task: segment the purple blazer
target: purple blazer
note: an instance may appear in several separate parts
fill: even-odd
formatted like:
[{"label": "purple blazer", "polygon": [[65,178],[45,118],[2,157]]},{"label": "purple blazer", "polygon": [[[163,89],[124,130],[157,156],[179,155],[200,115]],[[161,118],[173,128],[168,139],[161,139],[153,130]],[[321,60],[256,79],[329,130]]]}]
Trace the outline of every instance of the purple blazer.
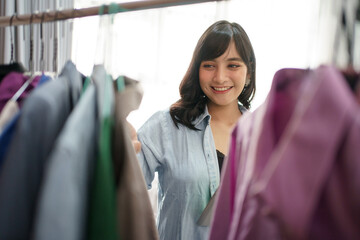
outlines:
[{"label": "purple blazer", "polygon": [[332,66],[321,66],[314,70],[290,69],[282,69],[275,74],[271,90],[264,104],[252,113],[245,114],[239,121],[232,133],[229,153],[225,162],[211,226],[209,239],[360,239],[360,108],[340,72]]},{"label": "purple blazer", "polygon": [[[8,74],[2,79],[2,80],[0,84],[0,113],[8,101],[9,100],[13,97],[13,96],[22,86],[29,78],[29,76],[26,76],[21,73],[16,72],[12,72]],[[21,107],[22,103],[30,92],[36,87],[40,79],[40,76],[36,76],[29,85],[26,89],[20,96],[17,101]]]}]

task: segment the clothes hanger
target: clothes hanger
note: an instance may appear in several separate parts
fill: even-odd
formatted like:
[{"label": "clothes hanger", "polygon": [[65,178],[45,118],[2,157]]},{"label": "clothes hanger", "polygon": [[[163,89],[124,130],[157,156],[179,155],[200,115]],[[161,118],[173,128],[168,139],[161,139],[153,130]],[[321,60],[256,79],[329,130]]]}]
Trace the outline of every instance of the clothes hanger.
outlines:
[{"label": "clothes hanger", "polygon": [[[111,16],[111,28],[113,28],[114,17],[114,13],[115,14],[119,12],[123,12],[128,10],[127,9],[121,8],[118,4],[112,3],[108,6],[108,12]],[[125,90],[125,80],[124,76],[120,76],[115,80],[116,82],[116,88],[118,92]]]},{"label": "clothes hanger", "polygon": [[[40,76],[42,75],[46,75],[53,78],[56,76],[57,70],[52,72],[50,71],[45,71],[45,63],[44,56],[45,44],[43,34],[44,36],[44,30],[43,25],[44,19],[47,13],[43,12],[41,15],[40,28],[40,55],[39,70],[35,71],[33,56],[34,43],[33,36],[32,18],[37,16],[35,14],[31,14],[30,21],[30,57],[29,62],[30,68],[30,72],[27,72],[25,75],[31,76],[36,75]],[[55,43],[54,41],[54,48],[55,54],[53,58],[53,62],[54,66],[57,66],[57,38]],[[56,18],[58,13],[56,11],[55,18]]]},{"label": "clothes hanger", "polygon": [[53,71],[56,75],[58,71],[57,67],[58,69],[58,22],[57,24],[58,14],[59,12],[56,10],[54,17],[54,32],[53,49]]},{"label": "clothes hanger", "polygon": [[43,21],[46,13],[44,13],[46,12],[42,13],[40,25],[40,71],[43,73],[45,69],[44,54],[44,47],[43,30]]},{"label": "clothes hanger", "polygon": [[355,18],[353,24],[349,23],[347,16],[345,4],[346,2],[344,1],[342,6],[341,13],[341,25],[338,30],[339,33],[336,35],[335,44],[335,51],[336,51],[334,55],[333,62],[336,62],[337,54],[336,48],[340,45],[339,42],[339,37],[342,30],[345,35],[346,39],[347,61],[348,62],[346,67],[340,70],[348,85],[353,92],[355,92],[359,84],[360,78],[360,72],[356,71],[354,67],[354,48],[356,39],[355,38],[355,27],[356,21],[360,21],[360,0],[359,1],[357,8],[355,11]]},{"label": "clothes hanger", "polygon": [[[27,79],[25,83],[18,90],[13,96],[11,99],[13,101],[17,101],[21,95],[38,75],[39,74],[34,73],[34,71],[32,67],[33,63],[33,55],[32,57],[33,51],[33,45],[32,47],[33,41],[32,32],[30,32],[31,36],[30,37],[30,57],[29,62],[31,69],[31,74],[29,79]],[[40,38],[41,42],[40,57],[40,68],[43,73],[44,71],[44,58],[43,60],[44,50],[43,31],[43,21],[46,13],[44,12],[41,17],[40,28]],[[30,28],[32,25],[33,14],[32,14],[30,20],[31,18]]]},{"label": "clothes hanger", "polygon": [[33,57],[33,41],[34,43],[33,38],[33,19],[34,15],[32,14],[31,14],[29,27],[30,33],[30,37],[29,52],[30,50],[29,55],[29,69],[31,73],[32,76],[34,72]]},{"label": "clothes hanger", "polygon": [[[99,64],[104,65],[108,72],[113,73],[111,68],[111,64],[109,64],[110,60],[110,56],[112,55],[112,45],[113,47],[112,38],[112,32],[117,30],[114,30],[114,17],[116,13],[123,12],[127,11],[127,9],[120,7],[117,3],[112,3],[108,5],[104,4],[99,7],[98,14],[100,18],[99,20],[99,24],[97,38],[96,43],[97,41],[96,48],[96,56],[94,60],[94,65]],[[104,15],[108,13],[108,16]]]},{"label": "clothes hanger", "polygon": [[13,72],[26,73],[26,69],[22,63],[14,60],[14,44],[12,28],[13,18],[16,17],[16,14],[13,14],[10,19],[9,27],[10,33],[10,41],[11,47],[10,45],[11,52],[10,59],[10,63],[6,64],[1,64],[0,67],[0,82],[8,73]]},{"label": "clothes hanger", "polygon": [[[105,30],[108,26],[107,22],[108,18],[103,18],[105,11],[106,5],[104,4],[99,7],[98,12],[99,19],[99,23],[97,31],[96,41],[95,56],[93,63],[93,71],[98,66],[102,65],[106,70],[106,55],[108,51],[106,51],[106,39],[105,35],[107,35]],[[85,78],[85,83],[90,81],[95,84],[100,86],[102,83],[100,79],[97,79],[92,76]]]}]

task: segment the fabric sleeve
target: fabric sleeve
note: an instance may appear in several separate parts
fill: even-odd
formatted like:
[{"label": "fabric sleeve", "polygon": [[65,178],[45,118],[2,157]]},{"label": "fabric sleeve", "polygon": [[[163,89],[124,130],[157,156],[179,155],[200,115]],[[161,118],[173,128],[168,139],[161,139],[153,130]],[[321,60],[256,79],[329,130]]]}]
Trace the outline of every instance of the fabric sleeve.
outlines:
[{"label": "fabric sleeve", "polygon": [[256,118],[254,113],[246,112],[239,120],[237,124],[232,131],[230,138],[230,144],[227,156],[224,161],[223,170],[221,177],[221,183],[217,191],[217,195],[215,201],[215,207],[211,224],[209,238],[210,240],[225,239],[229,238],[233,227],[234,221],[239,215],[237,204],[238,198],[244,197],[244,195],[239,196],[241,184],[247,184],[243,182],[247,167],[246,166],[249,159],[249,151],[252,139],[254,124]]},{"label": "fabric sleeve", "polygon": [[344,171],[342,176],[345,176],[341,180],[346,182],[347,187],[343,189],[348,193],[346,194],[348,202],[346,205],[348,207],[352,222],[351,227],[351,231],[353,234],[354,239],[358,239],[360,236],[360,231],[358,225],[360,221],[360,182],[360,150],[359,146],[360,138],[360,112],[358,112],[355,120],[351,127],[344,144],[343,154],[341,164],[343,165],[338,168]]},{"label": "fabric sleeve", "polygon": [[141,144],[141,151],[137,155],[137,157],[145,179],[148,190],[151,188],[151,184],[154,178],[155,172],[160,170],[162,164],[161,161],[164,151],[167,134],[164,126],[165,116],[166,112],[157,112],[147,120],[144,124],[138,131],[138,138]]}]

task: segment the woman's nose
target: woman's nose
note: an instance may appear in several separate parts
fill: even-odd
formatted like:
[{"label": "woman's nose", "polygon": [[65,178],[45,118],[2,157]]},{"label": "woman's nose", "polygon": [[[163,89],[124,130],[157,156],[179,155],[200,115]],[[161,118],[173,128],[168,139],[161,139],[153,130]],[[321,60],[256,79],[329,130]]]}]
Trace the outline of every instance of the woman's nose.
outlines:
[{"label": "woman's nose", "polygon": [[225,70],[221,68],[218,68],[215,70],[214,79],[213,78],[214,82],[221,83],[223,83],[225,81],[226,77],[226,72]]}]

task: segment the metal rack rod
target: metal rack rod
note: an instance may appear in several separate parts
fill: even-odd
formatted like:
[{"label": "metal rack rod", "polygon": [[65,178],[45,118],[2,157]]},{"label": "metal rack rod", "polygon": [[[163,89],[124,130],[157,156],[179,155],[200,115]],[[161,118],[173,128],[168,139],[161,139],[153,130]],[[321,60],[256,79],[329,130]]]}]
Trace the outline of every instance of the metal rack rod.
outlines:
[{"label": "metal rack rod", "polygon": [[[0,17],[0,27],[14,26],[21,25],[26,25],[32,23],[50,22],[85,17],[99,15],[99,10],[103,7],[103,14],[109,14],[109,5],[104,5],[100,6],[78,9],[69,9],[57,11],[49,11],[37,13]],[[167,7],[208,2],[221,1],[223,0],[142,0],[144,1],[129,2],[125,3],[117,4],[119,9],[125,9],[125,11],[119,11],[121,12],[125,12],[150,9]]]}]

